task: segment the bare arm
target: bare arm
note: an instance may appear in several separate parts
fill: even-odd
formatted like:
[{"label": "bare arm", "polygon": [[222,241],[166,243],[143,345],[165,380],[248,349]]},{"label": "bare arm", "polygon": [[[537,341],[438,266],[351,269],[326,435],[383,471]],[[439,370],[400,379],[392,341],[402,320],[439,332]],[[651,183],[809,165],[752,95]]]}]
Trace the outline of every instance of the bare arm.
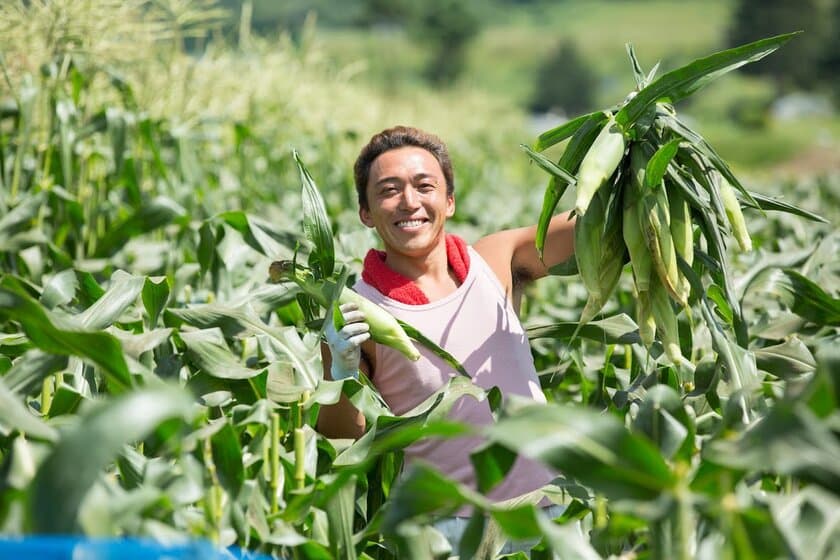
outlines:
[{"label": "bare arm", "polygon": [[518,310],[522,287],[531,281],[547,276],[549,268],[567,261],[574,254],[574,219],[569,219],[569,211],[553,217],[549,224],[544,249],[544,260],[540,260],[535,245],[537,226],[532,226],[501,231],[484,237],[474,244],[476,251],[485,259],[497,276],[508,294],[513,300],[514,308]]}]

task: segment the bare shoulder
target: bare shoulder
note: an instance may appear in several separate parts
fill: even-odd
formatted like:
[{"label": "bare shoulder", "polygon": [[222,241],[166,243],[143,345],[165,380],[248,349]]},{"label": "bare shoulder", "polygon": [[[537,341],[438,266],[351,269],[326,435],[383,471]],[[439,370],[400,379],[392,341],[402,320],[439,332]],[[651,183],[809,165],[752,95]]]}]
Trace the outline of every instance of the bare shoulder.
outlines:
[{"label": "bare shoulder", "polygon": [[473,244],[473,247],[495,274],[508,294],[512,293],[516,272],[513,267],[514,259],[517,249],[521,242],[521,229],[510,229],[493,233],[483,237]]},{"label": "bare shoulder", "polygon": [[518,285],[544,277],[550,267],[568,260],[574,253],[574,220],[567,212],[553,217],[547,228],[544,251],[541,259],[535,245],[537,225],[504,230],[487,235],[475,243],[474,247],[499,278],[505,288],[511,290]]}]

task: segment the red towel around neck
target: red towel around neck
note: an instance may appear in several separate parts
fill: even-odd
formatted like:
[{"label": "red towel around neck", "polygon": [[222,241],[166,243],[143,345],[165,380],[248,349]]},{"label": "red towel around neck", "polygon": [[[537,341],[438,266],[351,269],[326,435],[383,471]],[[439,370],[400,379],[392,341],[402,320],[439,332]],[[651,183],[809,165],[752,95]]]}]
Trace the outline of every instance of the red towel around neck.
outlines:
[{"label": "red towel around neck", "polygon": [[[429,304],[428,298],[413,281],[394,271],[385,262],[386,255],[384,251],[370,249],[365,258],[363,266],[362,277],[365,282],[390,298],[403,303],[413,305]],[[447,233],[445,237],[448,263],[458,281],[462,283],[466,278],[469,268],[469,256],[466,243],[462,238]]]}]

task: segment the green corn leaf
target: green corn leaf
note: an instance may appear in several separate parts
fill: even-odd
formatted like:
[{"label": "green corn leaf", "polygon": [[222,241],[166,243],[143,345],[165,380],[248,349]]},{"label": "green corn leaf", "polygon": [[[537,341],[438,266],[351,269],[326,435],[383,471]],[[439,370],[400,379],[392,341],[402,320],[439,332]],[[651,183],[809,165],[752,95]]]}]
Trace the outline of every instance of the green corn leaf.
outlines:
[{"label": "green corn leaf", "polygon": [[144,203],[129,216],[110,227],[104,237],[98,242],[95,256],[100,257],[110,256],[121,249],[130,239],[157,229],[174,222],[179,222],[189,219],[186,210],[172,199],[163,196],[159,196]]},{"label": "green corn leaf", "polygon": [[66,414],[75,414],[81,404],[85,401],[85,397],[80,393],[71,387],[62,384],[55,391],[49,411],[50,418]]},{"label": "green corn leaf", "polygon": [[166,386],[133,391],[90,407],[81,417],[79,423],[63,433],[54,449],[41,465],[30,487],[31,494],[28,515],[31,520],[31,528],[34,533],[66,534],[79,532],[78,517],[79,507],[93,484],[102,474],[102,470],[115,459],[125,444],[143,439],[165,420],[177,417],[188,418],[192,415],[193,399],[182,389]]},{"label": "green corn leaf", "polygon": [[776,345],[755,349],[754,353],[757,367],[761,370],[766,371],[782,379],[791,379],[814,371],[816,367],[816,360],[806,345],[797,337],[793,337],[784,342]]},{"label": "green corn leaf", "polygon": [[6,251],[10,240],[17,234],[30,229],[31,222],[37,215],[44,202],[45,195],[42,192],[37,195],[31,195],[24,197],[22,201],[0,218],[0,250]]},{"label": "green corn leaf", "polygon": [[300,159],[298,153],[294,151],[293,156],[298,167],[302,188],[303,220],[303,227],[306,238],[313,244],[309,265],[313,270],[317,278],[329,278],[333,273],[335,259],[332,232],[323,199],[314,181]]},{"label": "green corn leaf", "polygon": [[699,191],[701,187],[697,181],[685,171],[681,169],[672,161],[669,165],[666,174],[669,181],[679,189],[681,193],[688,201],[691,206],[703,212],[710,212],[710,207],[708,202],[699,196]]},{"label": "green corn leaf", "polygon": [[694,448],[694,433],[695,429],[693,419],[687,414],[679,394],[668,385],[660,384],[651,388],[644,396],[633,424],[634,429],[644,434],[658,446],[663,456],[669,460],[673,460],[677,456],[684,460],[689,461]]},{"label": "green corn leaf", "polygon": [[273,259],[290,257],[293,249],[299,241],[295,233],[279,229],[272,224],[256,216],[240,211],[227,211],[217,215],[213,220],[222,222],[232,227],[242,235],[245,242],[256,251],[263,255]]},{"label": "green corn leaf", "polygon": [[146,278],[143,285],[142,292],[142,299],[145,309],[149,316],[149,328],[154,329],[156,326],[160,315],[167,303],[170,293],[169,281],[166,277],[162,277],[156,282],[151,278]]},{"label": "green corn leaf", "polygon": [[108,375],[109,383],[113,391],[120,391],[132,386],[132,381],[119,342],[112,336],[104,332],[86,331],[50,315],[48,311],[23,292],[21,287],[10,277],[6,277],[0,283],[0,316],[8,317],[19,322],[34,345],[48,353],[77,356],[87,359],[99,366]]},{"label": "green corn leaf", "polygon": [[414,518],[434,513],[443,514],[452,513],[465,504],[472,504],[486,507],[490,504],[479,494],[445,477],[432,467],[417,463],[401,480],[391,494],[389,507],[382,522],[382,531],[386,534],[394,534],[401,524]]},{"label": "green corn leaf", "polygon": [[735,285],[737,297],[742,300],[751,287],[762,274],[772,269],[797,267],[803,264],[815,251],[818,245],[816,245],[799,250],[773,254],[774,253],[763,254],[761,259],[746,272],[739,276]]},{"label": "green corn leaf", "polygon": [[430,350],[438,357],[460,374],[469,377],[468,373],[460,362],[453,356],[435,343],[421,332],[412,326],[400,320],[397,321],[410,338]]},{"label": "green corn leaf", "polygon": [[827,418],[834,414],[840,406],[840,349],[830,341],[822,341],[817,348],[817,371],[806,388],[801,395],[794,395],[793,399],[799,399],[807,405],[812,412],[821,418]]},{"label": "green corn leaf", "polygon": [[628,344],[639,343],[638,327],[632,319],[626,314],[619,314],[601,320],[591,321],[581,327],[578,322],[566,322],[549,325],[529,327],[527,330],[528,338],[532,340],[540,338],[552,338],[562,340],[569,340],[577,328],[580,327],[576,336],[606,344]]},{"label": "green corn leaf", "polygon": [[817,284],[795,270],[789,269],[782,270],[783,277],[779,280],[778,285],[786,292],[789,305],[792,311],[798,315],[818,325],[835,326],[840,326],[840,298],[835,298],[831,296]]},{"label": "green corn leaf", "polygon": [[232,499],[236,499],[245,481],[245,473],[243,463],[242,449],[236,432],[227,420],[219,420],[224,426],[210,437],[212,459],[221,485]]},{"label": "green corn leaf", "polygon": [[576,182],[576,178],[571,174],[557,165],[541,154],[535,151],[522,143],[520,146],[532,160],[540,166],[543,170],[556,177],[568,184],[573,184]]},{"label": "green corn leaf", "polygon": [[68,359],[66,355],[58,355],[46,353],[38,349],[30,349],[23,354],[3,377],[3,383],[12,391],[19,394],[28,395],[41,388],[43,381],[50,375],[66,368],[68,364]]},{"label": "green corn leaf", "polygon": [[[712,344],[725,366],[729,379],[735,390],[748,392],[757,388],[761,380],[755,362],[755,358],[753,354],[730,339],[727,333],[717,321],[710,301],[704,294],[702,283],[697,273],[682,259],[678,259],[678,264],[685,277],[691,285],[692,292],[701,295],[701,310],[709,330],[712,340]],[[749,407],[744,405],[745,414],[750,415]]]},{"label": "green corn leaf", "polygon": [[840,532],[840,500],[836,493],[832,493],[817,486],[807,486],[794,493],[772,493],[767,496],[771,513],[773,518],[772,522],[784,536],[786,544],[790,547],[790,551],[780,551],[777,556],[791,555],[801,558],[828,558],[836,554]]},{"label": "green corn leaf", "polygon": [[537,141],[532,148],[536,151],[541,152],[573,135],[590,119],[602,114],[602,112],[594,112],[580,116],[554,128],[539,135]]},{"label": "green corn leaf", "polygon": [[104,329],[119,320],[120,316],[135,302],[143,290],[147,278],[134,276],[118,270],[111,276],[111,284],[108,290],[92,305],[75,317],[83,328],[94,330]]},{"label": "green corn leaf", "polygon": [[213,329],[181,332],[179,336],[187,347],[190,360],[201,370],[214,377],[234,380],[249,379],[262,373],[265,369],[252,369],[244,366],[239,358],[230,351],[220,330],[216,328]]},{"label": "green corn leaf", "polygon": [[[748,204],[758,209],[758,203],[753,200],[750,192],[746,190],[731,170],[726,162],[706,141],[703,137],[688,127],[673,115],[658,116],[666,127],[689,142],[689,153],[693,152],[696,160],[701,161],[706,170],[713,168],[717,170],[726,180],[743,194]],[[716,182],[711,182],[707,188],[711,196],[718,197]],[[716,210],[722,211],[722,206],[715,206]],[[698,173],[702,177],[705,173]]]},{"label": "green corn leaf", "polygon": [[631,43],[627,43],[625,46],[630,60],[634,78],[638,88],[641,89],[646,85],[646,77],[642,69],[636,56],[635,51]]},{"label": "green corn leaf", "polygon": [[679,144],[683,141],[682,138],[677,138],[659,147],[656,151],[650,158],[646,166],[644,182],[646,188],[651,189],[659,185],[666,172],[669,165],[677,153],[679,148]]},{"label": "green corn leaf", "polygon": [[217,256],[216,247],[217,241],[213,226],[207,220],[199,227],[199,241],[197,249],[197,258],[200,269],[200,273],[202,277],[209,271],[213,269]]},{"label": "green corn leaf", "polygon": [[620,419],[585,408],[554,404],[542,405],[529,403],[518,407],[513,413],[484,429],[489,441],[500,443],[519,453],[540,461],[575,479],[612,499],[628,499],[653,500],[675,485],[676,480],[658,450],[646,438],[630,433]]},{"label": "green corn leaf", "polygon": [[753,206],[748,200],[746,205],[763,210],[780,211],[799,216],[816,222],[825,223],[829,223],[828,219],[794,205],[775,198],[770,197],[756,192],[749,191],[750,197],[756,202]]},{"label": "green corn leaf", "polygon": [[[236,357],[227,348],[223,338],[250,335],[267,335],[266,344],[270,351],[280,353],[288,358],[294,366],[297,372],[305,377],[309,388],[314,388],[321,374],[312,349],[304,344],[294,327],[273,327],[266,325],[248,306],[232,307],[215,304],[203,304],[184,309],[167,308],[164,312],[165,323],[171,327],[178,327],[182,322],[205,330],[218,328],[224,336],[213,335],[206,340],[212,347],[201,347],[208,352],[206,356],[214,355],[227,362],[231,359],[236,360],[235,369],[238,376],[251,376]],[[190,342],[201,345],[201,337]]]},{"label": "green corn leaf", "polygon": [[686,97],[712,80],[747,63],[756,61],[771,53],[798,33],[794,32],[764,39],[713,54],[694,61],[682,67],[665,74],[643,89],[620,110],[616,116],[616,121],[622,130],[628,130],[652,103],[664,98],[669,99],[672,103]]},{"label": "green corn leaf", "polygon": [[0,422],[7,428],[15,429],[29,437],[41,439],[48,441],[55,441],[58,437],[57,431],[38,417],[21,401],[20,397],[16,395],[5,385],[4,380],[0,380]]},{"label": "green corn leaf", "polygon": [[43,291],[39,300],[47,309],[53,309],[60,305],[64,305],[72,301],[78,286],[78,282],[75,271],[71,269],[67,269],[52,276],[44,286]]},{"label": "green corn leaf", "polygon": [[471,453],[470,457],[477,480],[477,487],[480,492],[486,493],[502,481],[512,467],[516,459],[517,455],[505,446],[498,444],[487,445]]},{"label": "green corn leaf", "polygon": [[799,477],[803,481],[813,482],[834,493],[840,485],[840,444],[828,425],[824,423],[803,403],[778,402],[766,415],[737,437],[725,439],[716,439],[703,446],[702,459],[721,465],[746,472],[771,472]]},{"label": "green corn leaf", "polygon": [[[576,172],[581,162],[603,126],[608,117],[603,111],[587,115],[576,128],[573,136],[566,148],[558,163],[559,168],[572,172]],[[542,257],[548,226],[553,215],[556,207],[570,183],[558,180],[556,175],[552,175],[547,186],[538,222],[536,236],[536,247],[542,259]]]},{"label": "green corn leaf", "polygon": [[354,504],[356,495],[356,476],[351,478],[335,492],[326,506],[326,513],[329,524],[329,541],[335,557],[350,560],[356,560],[358,556],[355,549],[353,524],[354,518]]}]

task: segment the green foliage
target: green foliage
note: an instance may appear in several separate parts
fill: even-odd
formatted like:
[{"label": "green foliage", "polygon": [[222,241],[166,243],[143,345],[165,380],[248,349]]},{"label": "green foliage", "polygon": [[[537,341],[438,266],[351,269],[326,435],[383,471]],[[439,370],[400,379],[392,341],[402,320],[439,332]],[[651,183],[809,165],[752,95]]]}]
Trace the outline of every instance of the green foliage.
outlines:
[{"label": "green foliage", "polygon": [[570,114],[591,110],[594,104],[597,84],[596,76],[579,51],[575,43],[567,40],[560,43],[546,55],[537,72],[536,85],[530,104],[531,110],[541,112],[552,110]]},{"label": "green foliage", "polygon": [[480,21],[471,2],[455,0],[430,0],[419,5],[407,26],[411,34],[424,44],[429,46],[431,53],[423,74],[431,84],[439,87],[451,86],[461,74],[465,68],[467,49],[471,41],[480,30]]}]

